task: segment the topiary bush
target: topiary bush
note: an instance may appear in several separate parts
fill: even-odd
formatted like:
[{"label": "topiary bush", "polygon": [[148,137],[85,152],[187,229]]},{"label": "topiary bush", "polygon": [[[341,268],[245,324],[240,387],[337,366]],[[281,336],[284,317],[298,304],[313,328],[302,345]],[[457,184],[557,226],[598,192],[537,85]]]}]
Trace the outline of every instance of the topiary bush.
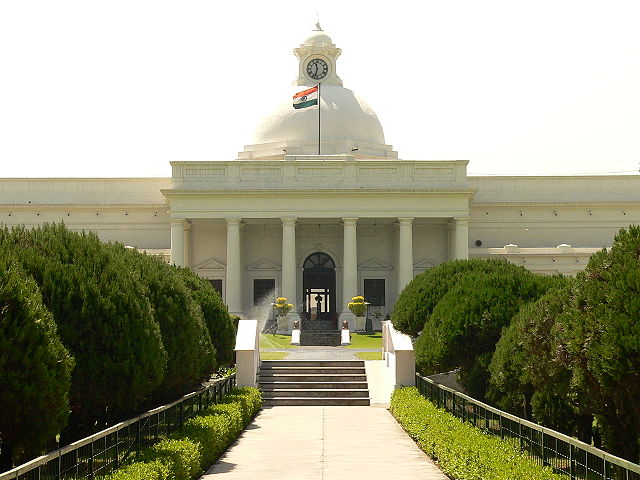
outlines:
[{"label": "topiary bush", "polygon": [[123,246],[118,246],[124,254],[128,255],[131,266],[139,272],[142,284],[146,287],[147,295],[150,301],[155,319],[160,328],[162,340],[167,353],[167,366],[165,376],[162,383],[157,390],[155,397],[158,401],[167,401],[194,389],[205,379],[210,377],[216,365],[215,352],[210,336],[204,321],[202,310],[183,281],[183,277],[176,268],[166,264],[157,258],[125,250]]},{"label": "topiary bush", "polygon": [[402,290],[392,312],[391,321],[396,329],[411,336],[417,337],[430,317],[434,309],[448,291],[452,289],[460,280],[470,273],[486,274],[493,273],[508,273],[524,269],[501,259],[472,259],[468,260],[457,260],[444,263],[428,270],[417,276]]},{"label": "topiary bush", "polygon": [[143,458],[146,462],[150,461],[163,463],[170,471],[172,476],[175,480],[189,480],[199,474],[201,470],[200,445],[194,441],[185,439],[168,438],[163,440],[151,447]]},{"label": "topiary bush", "polygon": [[489,273],[481,272],[467,272],[459,277],[456,285],[451,288],[434,307],[431,315],[415,345],[417,370],[427,375],[459,369],[459,381],[470,395],[480,399],[484,399],[488,385],[489,376],[488,367],[503,328],[509,325],[512,318],[523,305],[538,298],[560,280],[554,278],[535,275],[523,268],[514,266],[498,272]]},{"label": "topiary bush", "polygon": [[68,396],[74,360],[60,340],[52,314],[44,305],[35,281],[24,272],[6,250],[0,249],[0,411],[4,412],[0,417],[0,471],[12,469],[14,459],[38,453],[52,439],[60,432],[67,422],[69,414]]},{"label": "topiary bush", "polygon": [[135,270],[124,254],[124,246],[119,253],[109,245],[101,242],[95,234],[79,234],[68,231],[63,225],[44,225],[31,231],[23,228],[3,229],[0,235],[0,245],[16,254],[22,266],[35,280],[42,294],[43,302],[52,313],[62,341],[75,358],[76,364],[72,377],[70,401],[72,411],[69,424],[63,433],[63,441],[74,440],[103,427],[118,417],[122,418],[141,405],[158,386],[163,378],[167,357],[145,288]]},{"label": "topiary bush", "polygon": [[559,480],[563,478],[553,473],[549,467],[541,467],[535,461],[524,456],[516,445],[484,432],[460,420],[443,410],[437,408],[420,394],[414,386],[393,391],[391,399],[390,410],[392,414],[423,451],[436,460],[443,471],[452,478],[470,480]]},{"label": "topiary bush", "polygon": [[201,309],[204,317],[205,324],[207,328],[216,353],[216,359],[218,367],[232,364],[234,360],[234,351],[236,331],[233,320],[219,294],[207,280],[199,276],[188,268],[180,268],[176,270],[182,275],[182,279]]},{"label": "topiary bush", "polygon": [[126,465],[117,470],[106,478],[110,480],[173,480],[175,477],[168,464],[158,460],[153,461],[143,462],[141,461]]},{"label": "topiary bush", "polygon": [[194,417],[188,420],[179,434],[179,439],[189,439],[194,441],[199,444],[200,462],[201,469],[205,469],[215,461],[225,450],[232,440],[230,433],[232,430],[230,420],[228,416],[219,414]]}]

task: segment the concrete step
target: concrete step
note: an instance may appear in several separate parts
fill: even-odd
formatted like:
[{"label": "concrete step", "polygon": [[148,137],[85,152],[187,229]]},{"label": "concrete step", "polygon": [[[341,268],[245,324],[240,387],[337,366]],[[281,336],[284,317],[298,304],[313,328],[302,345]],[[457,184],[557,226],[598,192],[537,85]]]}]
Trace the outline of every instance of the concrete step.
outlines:
[{"label": "concrete step", "polygon": [[370,406],[370,398],[338,398],[332,397],[312,398],[290,397],[279,397],[277,398],[265,399],[263,403],[264,406]]},{"label": "concrete step", "polygon": [[288,366],[286,367],[277,367],[261,368],[260,373],[265,375],[284,374],[345,374],[349,375],[360,374],[365,374],[365,367],[336,367],[314,366],[308,366],[300,367]]},{"label": "concrete step", "polygon": [[261,362],[262,368],[280,367],[287,366],[301,367],[312,366],[341,367],[364,367],[364,361],[360,360],[265,360]]},{"label": "concrete step", "polygon": [[355,381],[360,382],[366,382],[366,374],[340,375],[342,374],[283,374],[264,374],[261,372],[258,376],[258,382],[265,382],[281,381],[286,382],[351,382]]},{"label": "concrete step", "polygon": [[368,382],[284,382],[276,381],[272,382],[264,381],[259,383],[259,387],[264,391],[276,389],[368,389]]},{"label": "concrete step", "polygon": [[263,390],[263,399],[269,399],[285,397],[290,398],[322,398],[326,397],[337,398],[369,398],[369,391],[366,389],[275,389],[271,390]]}]

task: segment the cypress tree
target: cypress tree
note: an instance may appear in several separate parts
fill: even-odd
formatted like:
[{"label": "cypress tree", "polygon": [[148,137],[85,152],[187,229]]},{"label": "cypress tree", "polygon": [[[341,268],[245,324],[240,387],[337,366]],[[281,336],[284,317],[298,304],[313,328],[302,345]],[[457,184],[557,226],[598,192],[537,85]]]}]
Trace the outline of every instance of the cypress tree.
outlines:
[{"label": "cypress tree", "polygon": [[216,352],[216,358],[218,366],[228,365],[233,363],[234,348],[236,331],[231,317],[219,294],[207,280],[199,276],[191,270],[187,268],[180,268],[179,271],[185,284],[190,290],[193,297],[200,307],[202,311],[207,329]]},{"label": "cypress tree", "polygon": [[146,287],[149,299],[153,308],[155,320],[159,326],[168,358],[166,375],[155,396],[158,400],[166,400],[189,391],[213,373],[216,364],[215,353],[200,307],[185,284],[177,268],[166,264],[156,258],[131,252],[126,252],[140,273],[142,281]]},{"label": "cypress tree", "polygon": [[146,401],[162,380],[167,358],[146,290],[137,273],[125,260],[126,256],[116,254],[116,250],[100,241],[95,234],[78,234],[70,232],[61,225],[46,225],[33,230],[16,229],[3,235],[4,241],[17,253],[24,268],[34,277],[42,292],[44,303],[53,314],[62,341],[75,357],[77,363],[72,377],[71,398],[72,413],[69,426],[64,432],[65,442],[80,437],[132,412]]},{"label": "cypress tree", "polygon": [[69,414],[68,395],[74,360],[59,339],[52,315],[44,305],[36,283],[9,256],[7,251],[0,248],[0,409],[3,413],[0,417],[0,472],[12,468],[12,456],[21,453],[23,457],[39,453],[66,425]]},{"label": "cypress tree", "polygon": [[510,324],[512,318],[523,305],[536,299],[546,292],[556,280],[535,275],[520,267],[513,266],[494,273],[475,272],[462,275],[455,286],[448,291],[436,305],[431,315],[415,345],[417,369],[426,374],[445,372],[454,369],[459,369],[459,380],[465,387],[469,394],[480,399],[484,398],[488,385],[489,376],[488,369],[496,344],[500,338],[502,329]]}]

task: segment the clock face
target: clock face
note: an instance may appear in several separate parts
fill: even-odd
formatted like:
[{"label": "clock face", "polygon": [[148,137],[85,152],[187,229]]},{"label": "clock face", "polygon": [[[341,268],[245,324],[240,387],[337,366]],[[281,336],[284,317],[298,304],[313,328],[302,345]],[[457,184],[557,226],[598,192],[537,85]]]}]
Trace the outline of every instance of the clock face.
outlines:
[{"label": "clock face", "polygon": [[322,59],[318,58],[314,58],[307,63],[306,70],[309,77],[316,80],[321,80],[327,75],[328,71],[328,66],[327,62]]}]

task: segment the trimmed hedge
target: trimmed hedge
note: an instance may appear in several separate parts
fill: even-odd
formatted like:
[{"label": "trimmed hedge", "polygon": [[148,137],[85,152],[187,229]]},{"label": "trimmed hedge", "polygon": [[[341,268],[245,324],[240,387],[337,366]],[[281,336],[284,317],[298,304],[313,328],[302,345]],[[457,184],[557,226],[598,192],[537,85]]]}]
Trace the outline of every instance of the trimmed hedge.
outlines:
[{"label": "trimmed hedge", "polygon": [[102,480],[188,480],[196,478],[218,459],[226,449],[237,437],[260,409],[262,405],[262,398],[259,389],[248,387],[234,388],[230,393],[221,399],[222,403],[211,406],[200,415],[188,420],[182,430],[173,434],[141,453],[138,457],[139,461],[126,465]]},{"label": "trimmed hedge", "polygon": [[420,394],[414,386],[394,391],[391,400],[391,412],[407,432],[427,454],[438,461],[441,468],[446,474],[456,479],[475,480],[559,480],[562,478],[553,473],[549,467],[541,467],[532,460],[523,455],[515,445],[485,432],[461,421],[445,411],[437,408]]}]

